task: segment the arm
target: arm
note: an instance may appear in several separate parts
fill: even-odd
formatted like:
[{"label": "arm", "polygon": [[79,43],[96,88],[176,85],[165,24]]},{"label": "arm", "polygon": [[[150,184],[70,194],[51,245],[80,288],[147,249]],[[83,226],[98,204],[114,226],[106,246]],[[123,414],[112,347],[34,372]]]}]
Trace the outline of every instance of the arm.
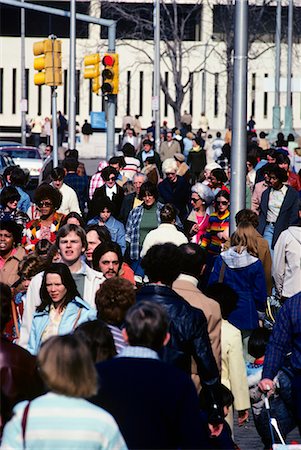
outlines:
[{"label": "arm", "polygon": [[125,230],[125,229],[122,223],[120,221],[118,225],[117,236],[117,243],[120,245],[123,256],[124,255],[126,248]]},{"label": "arm", "polygon": [[80,209],[78,199],[76,194],[74,190],[72,190],[72,193],[70,190],[70,202],[69,204],[70,212],[76,212],[81,215],[82,214]]},{"label": "arm", "polygon": [[36,355],[37,354],[37,350],[36,333],[36,325],[35,320],[33,320],[30,332],[29,340],[28,342],[27,349],[32,355]]},{"label": "arm", "polygon": [[254,297],[256,308],[257,310],[262,312],[265,311],[267,294],[266,284],[264,270],[262,264],[260,260],[258,260],[258,261],[255,265],[253,275],[251,272],[251,279],[256,280],[256,282],[252,283],[253,285],[253,289]]},{"label": "arm", "polygon": [[24,409],[28,402],[27,401],[20,403],[14,407],[13,412],[14,413],[10,421],[5,425],[3,433],[1,445],[1,449],[6,450],[16,450],[20,449],[21,450],[25,447],[23,445],[22,432],[22,428],[21,423]]},{"label": "arm", "polygon": [[278,298],[281,298],[282,294],[284,280],[286,264],[285,262],[285,258],[286,242],[285,238],[286,232],[283,232],[280,236],[276,243],[274,250],[273,267],[273,275],[275,283],[275,287]]}]

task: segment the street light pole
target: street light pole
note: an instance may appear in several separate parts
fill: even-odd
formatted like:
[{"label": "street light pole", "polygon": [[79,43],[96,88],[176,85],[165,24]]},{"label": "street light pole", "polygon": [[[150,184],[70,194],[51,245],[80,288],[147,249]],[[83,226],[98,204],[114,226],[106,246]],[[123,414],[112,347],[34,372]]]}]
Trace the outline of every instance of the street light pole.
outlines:
[{"label": "street light pole", "polygon": [[285,127],[284,132],[286,136],[291,133],[295,134],[293,128],[293,117],[292,112],[291,93],[292,91],[291,86],[292,64],[292,48],[293,26],[293,0],[289,0],[288,9],[288,35],[287,58],[287,97],[285,111]]},{"label": "street light pole", "polygon": [[[21,7],[21,105],[20,103],[21,111],[21,139],[22,145],[26,145],[26,112],[27,108],[26,89],[25,66],[25,9]],[[23,2],[25,1],[21,0],[23,4]]]},{"label": "street light pole", "polygon": [[153,19],[154,23],[154,80],[153,103],[153,108],[155,123],[155,149],[159,154],[160,146],[160,0],[154,0],[154,15]]},{"label": "street light pole", "polygon": [[69,103],[68,126],[68,145],[70,149],[75,149],[76,125],[76,0],[70,0],[70,43],[69,66]]},{"label": "street light pole", "polygon": [[275,43],[276,48],[275,61],[275,97],[273,111],[273,127],[272,131],[269,135],[269,140],[274,141],[277,137],[277,135],[281,128],[280,113],[280,71],[281,49],[281,0],[277,0],[276,26]]},{"label": "street light pole", "polygon": [[230,232],[233,233],[236,227],[235,218],[236,213],[245,207],[246,189],[246,168],[247,136],[246,124],[247,112],[247,65],[248,43],[248,0],[236,0],[235,5],[235,31],[234,54],[234,69],[233,100],[232,124],[233,128],[232,135],[231,162],[231,185],[230,196],[231,204],[230,227]]}]

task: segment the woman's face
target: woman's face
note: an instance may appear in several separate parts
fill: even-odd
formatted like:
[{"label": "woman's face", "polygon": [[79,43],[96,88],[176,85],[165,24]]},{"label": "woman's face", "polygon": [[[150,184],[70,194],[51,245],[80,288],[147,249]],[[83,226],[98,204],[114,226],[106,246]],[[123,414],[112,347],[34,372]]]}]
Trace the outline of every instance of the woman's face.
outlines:
[{"label": "woman's face", "polygon": [[14,244],[14,239],[13,234],[8,231],[8,230],[3,229],[1,230],[0,231],[0,253],[1,255],[5,255],[9,253],[13,248]]},{"label": "woman's face", "polygon": [[275,174],[271,173],[268,177],[268,183],[273,189],[277,190],[281,188],[283,184],[279,179],[280,178],[277,178]]},{"label": "woman's face", "polygon": [[69,219],[68,217],[67,224],[73,224],[78,226],[82,226],[81,225],[79,221],[76,217],[70,217]]},{"label": "woman's face", "polygon": [[249,172],[254,168],[251,162],[247,161],[246,165],[247,167],[247,171]]},{"label": "woman's face", "polygon": [[31,282],[31,278],[27,278],[23,279],[23,280],[21,284],[21,287],[23,291],[27,291],[30,283]]},{"label": "woman's face", "polygon": [[63,285],[61,277],[59,274],[51,273],[50,273],[46,275],[46,285],[47,291],[50,296],[53,303],[57,305],[63,301],[65,297],[67,292],[67,288]]},{"label": "woman's face", "polygon": [[203,200],[199,197],[197,193],[192,193],[191,198],[191,203],[192,207],[196,210],[199,210],[203,203]]},{"label": "woman's face", "polygon": [[177,180],[177,175],[175,171],[171,171],[167,173],[166,172],[166,176],[170,183],[175,183]]},{"label": "woman's face", "polygon": [[219,183],[217,179],[214,175],[211,174],[208,179],[211,187],[216,187],[220,184]]},{"label": "woman's face", "polygon": [[155,197],[151,194],[148,192],[146,192],[143,198],[143,200],[144,204],[148,207],[151,207],[155,202]]},{"label": "woman's face", "polygon": [[88,261],[92,261],[92,257],[94,249],[100,244],[101,244],[98,233],[94,230],[92,230],[87,233],[87,241],[88,245],[87,249],[85,253]]},{"label": "woman's face", "polygon": [[103,222],[105,222],[109,219],[111,215],[111,211],[110,211],[106,208],[104,208],[104,210],[100,212],[100,217]]},{"label": "woman's face", "polygon": [[54,207],[52,201],[49,199],[42,199],[37,205],[41,215],[41,217],[45,217],[46,218],[50,216],[54,211]]},{"label": "woman's face", "polygon": [[222,213],[226,212],[229,207],[230,202],[224,197],[223,196],[219,196],[216,201],[216,205],[218,213]]},{"label": "woman's face", "polygon": [[11,210],[15,210],[17,209],[18,201],[19,200],[14,200],[7,202],[7,207]]}]

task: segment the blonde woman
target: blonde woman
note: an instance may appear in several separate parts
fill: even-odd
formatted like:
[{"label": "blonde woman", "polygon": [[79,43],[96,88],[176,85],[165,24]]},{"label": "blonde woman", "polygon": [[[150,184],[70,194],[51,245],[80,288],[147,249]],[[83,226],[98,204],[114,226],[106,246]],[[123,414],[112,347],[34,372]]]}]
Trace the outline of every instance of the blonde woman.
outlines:
[{"label": "blonde woman", "polygon": [[216,258],[213,270],[209,279],[209,285],[219,281],[225,283],[237,292],[239,298],[235,309],[228,317],[229,322],[241,330],[245,346],[251,331],[259,326],[259,320],[265,308],[267,293],[265,277],[263,266],[258,257],[258,253],[256,237],[254,227],[249,223],[245,222],[241,222],[231,237],[231,247]]}]

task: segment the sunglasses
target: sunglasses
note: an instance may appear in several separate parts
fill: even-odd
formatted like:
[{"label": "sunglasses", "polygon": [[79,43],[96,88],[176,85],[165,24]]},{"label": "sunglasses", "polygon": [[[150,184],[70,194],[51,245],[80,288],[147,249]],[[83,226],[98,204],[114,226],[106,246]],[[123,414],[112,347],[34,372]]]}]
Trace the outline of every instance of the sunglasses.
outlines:
[{"label": "sunglasses", "polygon": [[116,179],[116,177],[110,177],[108,181],[115,181]]},{"label": "sunglasses", "polygon": [[199,201],[200,200],[202,200],[200,198],[196,199],[197,198],[191,198],[191,202],[195,203]]},{"label": "sunglasses", "polygon": [[224,206],[228,205],[229,202],[227,201],[216,201],[217,204],[224,205]]},{"label": "sunglasses", "polygon": [[48,201],[42,201],[36,204],[38,205],[36,206],[41,207],[50,207],[54,205],[50,202]]}]

